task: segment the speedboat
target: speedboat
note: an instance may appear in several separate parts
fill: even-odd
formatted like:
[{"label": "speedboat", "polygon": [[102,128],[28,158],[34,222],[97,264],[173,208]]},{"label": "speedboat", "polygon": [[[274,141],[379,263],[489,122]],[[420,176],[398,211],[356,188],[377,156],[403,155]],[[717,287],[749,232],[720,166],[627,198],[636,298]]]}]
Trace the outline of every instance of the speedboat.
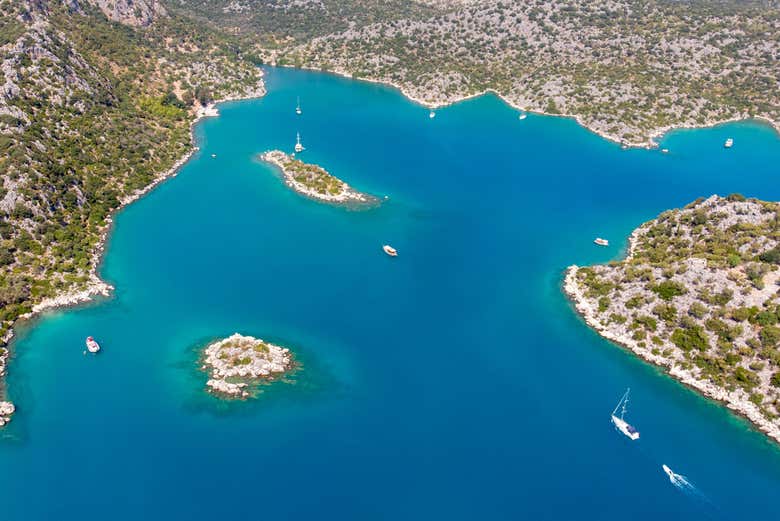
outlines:
[{"label": "speedboat", "polygon": [[396,249],[389,245],[383,245],[383,249],[386,254],[392,257],[397,257],[398,253]]},{"label": "speedboat", "polygon": [[730,148],[733,146],[734,140],[731,138],[729,138],[725,141],[724,146],[726,148]]},{"label": "speedboat", "polygon": [[605,239],[601,238],[596,238],[594,241],[595,244],[601,246],[609,246],[609,241]]},{"label": "speedboat", "polygon": [[[630,389],[627,390],[611,414],[611,421],[619,431],[632,440],[637,440],[640,436],[638,431],[624,419],[624,416],[626,411]],[[618,409],[621,409],[620,416],[617,416]]]},{"label": "speedboat", "polygon": [[94,339],[92,336],[88,336],[86,340],[86,344],[87,350],[91,353],[96,353],[100,350],[100,346],[99,345]]},{"label": "speedboat", "polygon": [[523,120],[527,118],[527,113],[525,112],[523,112],[519,114],[518,118],[519,120]]},{"label": "speedboat", "polygon": [[667,465],[663,464],[662,463],[662,467],[664,471],[669,477],[670,479],[674,479],[674,473]]},{"label": "speedboat", "polygon": [[665,148],[661,149],[661,152],[665,154],[666,154],[670,151],[669,150],[668,148]]}]

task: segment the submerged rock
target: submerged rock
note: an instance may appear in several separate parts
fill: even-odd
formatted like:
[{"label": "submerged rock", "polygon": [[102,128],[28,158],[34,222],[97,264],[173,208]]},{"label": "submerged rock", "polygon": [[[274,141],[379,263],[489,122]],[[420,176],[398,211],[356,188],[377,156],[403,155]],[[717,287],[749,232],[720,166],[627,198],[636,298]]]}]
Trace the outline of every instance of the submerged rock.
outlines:
[{"label": "submerged rock", "polygon": [[250,336],[244,336],[236,333],[231,336],[211,344],[204,348],[202,370],[207,372],[210,377],[206,384],[207,390],[228,398],[247,398],[253,395],[253,389],[264,380],[270,380],[291,370],[293,366],[293,358],[290,350]]}]

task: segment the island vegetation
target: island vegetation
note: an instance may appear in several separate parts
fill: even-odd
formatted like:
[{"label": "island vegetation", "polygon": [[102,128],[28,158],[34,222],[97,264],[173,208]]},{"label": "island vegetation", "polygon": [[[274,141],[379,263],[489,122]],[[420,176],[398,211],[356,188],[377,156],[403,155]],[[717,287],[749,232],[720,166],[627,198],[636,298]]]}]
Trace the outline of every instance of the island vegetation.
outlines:
[{"label": "island vegetation", "polygon": [[731,0],[674,2],[666,0],[540,0],[518,1],[469,0],[441,1],[280,0],[270,3],[241,0],[197,0],[191,12],[221,27],[236,28],[266,61],[280,65],[314,68],[396,85],[412,98],[431,106],[447,104],[491,90],[519,109],[571,116],[601,135],[628,145],[652,146],[656,137],[670,128],[706,126],[720,121],[759,117],[778,123],[780,116],[780,7],[777,2]]},{"label": "island vegetation", "polygon": [[724,198],[716,196],[694,202],[683,209],[668,211],[639,227],[631,236],[629,254],[624,261],[588,267],[571,266],[566,274],[565,289],[586,321],[605,337],[627,347],[648,361],[667,368],[672,376],[746,416],[762,430],[780,442],[780,204],[750,199],[735,194]]},{"label": "island vegetation", "polygon": [[[215,99],[262,95],[262,72],[228,35],[191,22],[164,7],[161,2],[149,0],[77,0],[42,2],[31,0],[0,0],[0,60],[5,84],[0,94],[0,348],[6,353],[14,321],[46,307],[80,302],[95,294],[107,294],[111,287],[99,280],[95,273],[112,213],[172,173],[193,149],[189,126]],[[0,381],[0,400],[7,395]]]},{"label": "island vegetation", "polygon": [[354,190],[348,184],[332,175],[320,166],[306,163],[298,159],[294,155],[290,155],[278,150],[273,150],[260,155],[261,159],[278,167],[286,184],[296,192],[313,199],[329,203],[355,205],[372,205],[378,202],[377,198]]},{"label": "island vegetation", "polygon": [[244,336],[236,333],[231,336],[208,345],[203,352],[201,369],[208,373],[207,390],[227,399],[246,399],[256,395],[261,384],[289,373],[294,367],[294,360],[290,350],[250,336]]}]

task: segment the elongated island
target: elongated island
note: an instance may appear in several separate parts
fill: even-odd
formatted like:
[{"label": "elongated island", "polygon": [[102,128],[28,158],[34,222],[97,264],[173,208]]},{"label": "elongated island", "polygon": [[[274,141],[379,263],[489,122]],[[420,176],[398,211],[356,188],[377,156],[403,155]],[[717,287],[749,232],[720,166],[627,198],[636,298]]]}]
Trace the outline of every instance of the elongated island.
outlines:
[{"label": "elongated island", "polygon": [[262,160],[275,165],[281,171],[285,184],[295,191],[307,197],[327,203],[336,204],[364,206],[378,204],[379,200],[375,197],[355,190],[343,181],[332,175],[323,168],[317,165],[305,163],[295,157],[278,150],[274,150],[263,153],[259,156]]},{"label": "elongated island", "polygon": [[647,361],[668,368],[670,375],[707,396],[723,402],[731,409],[743,415],[775,440],[780,441],[780,288],[780,204],[745,198],[737,194],[724,198],[716,196],[694,202],[682,209],[667,211],[632,232],[627,258],[623,261],[588,267],[570,266],[566,273],[564,289],[585,321],[604,337],[626,347]]},{"label": "elongated island", "polygon": [[222,397],[232,399],[246,399],[255,395],[260,384],[290,372],[294,366],[294,361],[290,350],[253,337],[235,333],[229,337],[209,344],[203,352],[201,369],[207,372],[209,378],[206,384],[209,391]]}]

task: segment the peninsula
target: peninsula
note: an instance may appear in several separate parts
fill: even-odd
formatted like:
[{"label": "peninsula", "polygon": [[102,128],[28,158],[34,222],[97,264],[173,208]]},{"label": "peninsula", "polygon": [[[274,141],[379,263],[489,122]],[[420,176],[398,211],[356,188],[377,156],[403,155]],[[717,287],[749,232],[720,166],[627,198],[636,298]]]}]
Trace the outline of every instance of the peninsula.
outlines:
[{"label": "peninsula", "polygon": [[231,336],[208,345],[203,352],[201,369],[207,372],[209,378],[206,384],[208,390],[220,396],[231,399],[246,399],[255,395],[259,384],[290,372],[295,365],[290,350],[250,336],[243,336],[236,333]]},{"label": "peninsula", "polygon": [[707,396],[723,402],[731,409],[743,415],[775,440],[780,441],[780,288],[780,203],[758,201],[735,194],[724,198],[716,196],[694,202],[682,209],[669,211],[642,225],[632,233],[627,258],[623,261],[588,267],[570,266],[566,273],[564,289],[585,321],[603,336],[627,348],[651,363],[667,368],[670,375]]},{"label": "peninsula", "polygon": [[279,150],[273,150],[260,155],[261,159],[278,167],[282,174],[285,184],[300,194],[324,202],[334,204],[345,204],[368,205],[375,204],[379,201],[376,197],[356,191],[347,184],[329,173],[320,166],[306,163]]}]

